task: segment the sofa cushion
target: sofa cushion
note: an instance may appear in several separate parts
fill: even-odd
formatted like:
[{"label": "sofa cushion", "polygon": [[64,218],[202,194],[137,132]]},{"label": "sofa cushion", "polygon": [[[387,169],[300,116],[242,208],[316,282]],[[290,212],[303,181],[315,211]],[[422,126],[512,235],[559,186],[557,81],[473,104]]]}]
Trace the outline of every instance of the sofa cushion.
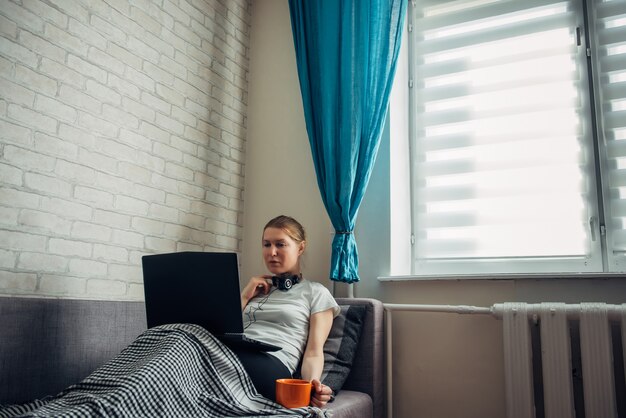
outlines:
[{"label": "sofa cushion", "polygon": [[145,308],[142,302],[0,297],[0,317],[2,321],[0,328],[0,404],[21,403],[56,394],[72,384],[79,382],[97,368],[115,356],[146,329]]},{"label": "sofa cushion", "polygon": [[322,383],[332,388],[333,392],[336,394],[340,391],[349,374],[358,346],[366,312],[366,307],[357,305],[340,305],[341,311],[334,321],[327,340],[324,347],[324,367],[321,378]]}]

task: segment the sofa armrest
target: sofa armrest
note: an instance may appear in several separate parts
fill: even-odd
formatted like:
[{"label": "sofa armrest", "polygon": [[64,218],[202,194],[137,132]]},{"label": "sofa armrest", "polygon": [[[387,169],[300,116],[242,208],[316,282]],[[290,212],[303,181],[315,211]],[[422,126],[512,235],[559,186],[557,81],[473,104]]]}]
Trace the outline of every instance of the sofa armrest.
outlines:
[{"label": "sofa armrest", "polygon": [[380,300],[365,298],[336,298],[337,302],[342,305],[366,305],[367,310],[358,348],[350,373],[343,388],[347,390],[363,392],[371,397],[374,407],[374,417],[378,418],[384,416],[385,407],[384,378],[384,313],[383,304]]},{"label": "sofa armrest", "polygon": [[332,418],[372,418],[374,407],[371,397],[365,393],[348,390],[341,390],[333,402],[327,404],[325,408],[331,411]]}]

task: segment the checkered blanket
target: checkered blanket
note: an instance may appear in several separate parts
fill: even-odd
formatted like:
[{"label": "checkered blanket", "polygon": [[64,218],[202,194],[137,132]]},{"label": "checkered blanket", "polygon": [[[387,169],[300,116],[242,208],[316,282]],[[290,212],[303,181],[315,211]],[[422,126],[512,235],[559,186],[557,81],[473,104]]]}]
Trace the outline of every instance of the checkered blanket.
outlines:
[{"label": "checkered blanket", "polygon": [[295,409],[286,409],[258,394],[246,372],[236,356],[225,346],[202,327],[188,324],[158,326],[146,331],[116,357],[95,371],[81,382],[66,389],[58,395],[22,405],[0,406],[0,417],[154,417],[249,417],[260,416],[287,417],[299,416],[323,418],[327,416],[325,411],[311,407]]}]

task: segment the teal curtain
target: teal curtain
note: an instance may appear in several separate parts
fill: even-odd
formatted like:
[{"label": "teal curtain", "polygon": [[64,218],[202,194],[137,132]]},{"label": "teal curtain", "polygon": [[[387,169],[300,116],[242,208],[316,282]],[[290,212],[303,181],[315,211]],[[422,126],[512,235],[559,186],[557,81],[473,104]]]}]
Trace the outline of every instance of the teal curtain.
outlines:
[{"label": "teal curtain", "polygon": [[387,113],[389,98],[397,60],[407,5],[407,0],[290,0],[289,4],[299,77],[307,130],[319,187],[323,202],[336,232],[332,245],[330,279],[349,283],[358,282],[358,253],[353,231],[359,207],[367,186],[378,149],[380,138]]}]

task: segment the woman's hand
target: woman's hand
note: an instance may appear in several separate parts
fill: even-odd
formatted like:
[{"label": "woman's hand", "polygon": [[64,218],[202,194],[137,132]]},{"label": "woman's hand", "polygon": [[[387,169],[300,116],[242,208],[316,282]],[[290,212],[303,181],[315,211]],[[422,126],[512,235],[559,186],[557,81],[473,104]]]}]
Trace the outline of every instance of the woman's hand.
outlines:
[{"label": "woman's hand", "polygon": [[332,394],[332,391],[330,387],[322,384],[318,379],[314,379],[311,381],[314,390],[311,399],[310,405],[312,406],[321,408],[324,407],[331,398]]},{"label": "woman's hand", "polygon": [[242,291],[241,295],[241,299],[242,309],[243,310],[250,300],[260,294],[266,294],[270,291],[271,287],[271,283],[267,281],[272,277],[268,275],[263,275],[261,276],[256,276],[252,277]]}]

